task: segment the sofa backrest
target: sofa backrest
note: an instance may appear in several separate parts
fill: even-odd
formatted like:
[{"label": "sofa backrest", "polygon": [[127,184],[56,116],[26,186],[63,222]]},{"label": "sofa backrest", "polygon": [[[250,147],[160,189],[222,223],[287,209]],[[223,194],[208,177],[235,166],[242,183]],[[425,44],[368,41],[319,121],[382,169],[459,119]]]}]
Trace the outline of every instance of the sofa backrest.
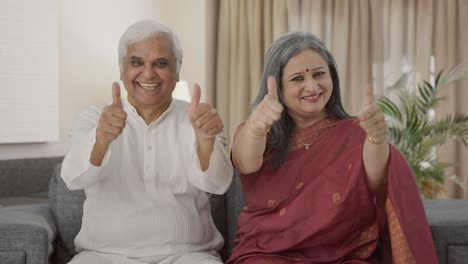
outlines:
[{"label": "sofa backrest", "polygon": [[46,157],[44,158],[11,159],[9,160],[0,160],[0,197],[14,197],[23,196],[36,193],[47,192],[50,178],[55,164],[62,161],[64,157]]},{"label": "sofa backrest", "polygon": [[225,240],[226,253],[229,256],[234,245],[234,241],[236,233],[238,216],[244,207],[245,203],[243,196],[241,187],[240,178],[237,171],[235,169],[234,172],[233,179],[229,189],[225,195],[226,197],[226,235],[224,236]]},{"label": "sofa backrest", "polygon": [[60,175],[61,169],[61,162],[55,166],[53,175],[50,180],[49,189],[49,204],[51,211],[56,223],[57,231],[57,237],[56,246],[54,250],[54,255],[58,258],[57,263],[67,263],[76,253],[74,245],[74,239],[80,230],[83,211],[83,205],[85,198],[84,190],[70,191],[66,186]]},{"label": "sofa backrest", "polygon": [[[59,263],[66,263],[76,252],[74,246],[74,239],[80,230],[83,210],[83,203],[85,199],[85,195],[83,191],[70,191],[68,189],[60,176],[61,166],[60,163],[55,166],[53,174],[50,181],[49,190],[49,204],[57,226],[57,231],[58,237],[55,250],[55,255]],[[219,252],[225,260],[230,254],[233,244],[237,221],[237,217],[244,204],[240,187],[239,178],[236,171],[232,183],[228,191],[225,195],[210,195],[211,210],[213,219],[216,226],[225,239],[225,247]]]}]

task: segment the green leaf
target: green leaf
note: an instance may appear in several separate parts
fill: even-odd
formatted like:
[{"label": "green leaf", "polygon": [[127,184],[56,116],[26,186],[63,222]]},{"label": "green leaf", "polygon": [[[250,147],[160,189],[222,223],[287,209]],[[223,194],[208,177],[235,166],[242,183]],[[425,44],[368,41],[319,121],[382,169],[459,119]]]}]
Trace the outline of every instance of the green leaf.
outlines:
[{"label": "green leaf", "polygon": [[439,90],[458,80],[468,79],[468,64],[458,66],[448,70],[438,72],[433,85],[427,81],[420,82],[415,89],[411,89],[408,81],[412,73],[405,73],[392,85],[386,89],[386,95],[378,100],[377,104],[388,120],[388,137],[390,142],[399,149],[409,164],[415,175],[419,187],[430,182],[442,183],[445,177],[445,169],[453,164],[441,162],[437,159],[435,148],[453,140],[461,142],[468,148],[468,115],[464,113],[454,113],[448,114],[435,120],[430,119],[429,113],[433,108],[437,113],[437,106],[447,98],[438,95]]}]

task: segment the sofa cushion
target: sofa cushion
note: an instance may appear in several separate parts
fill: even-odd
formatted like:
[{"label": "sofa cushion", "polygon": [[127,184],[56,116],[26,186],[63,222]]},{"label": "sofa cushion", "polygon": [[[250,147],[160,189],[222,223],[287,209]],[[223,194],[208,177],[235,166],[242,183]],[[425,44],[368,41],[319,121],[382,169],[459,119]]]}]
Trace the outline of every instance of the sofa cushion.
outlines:
[{"label": "sofa cushion", "polygon": [[464,245],[453,245],[448,247],[448,263],[453,264],[466,264],[468,260],[468,244]]},{"label": "sofa cushion", "polygon": [[0,258],[2,261],[2,263],[15,264],[26,264],[26,256],[25,251],[21,250],[3,251],[0,250]]},{"label": "sofa cushion", "polygon": [[48,201],[48,192],[38,192],[40,193],[27,194],[19,196],[3,197],[0,198],[0,206],[11,206],[18,205],[47,203]]},{"label": "sofa cushion", "polygon": [[[17,251],[25,252],[27,259],[34,259],[42,261],[41,263],[46,263],[49,256],[52,252],[53,244],[56,234],[54,222],[47,204],[31,204],[33,205],[10,206],[0,208],[0,252],[6,257],[12,260],[11,264],[22,259],[21,254]],[[3,263],[11,263],[9,262],[4,262],[4,258],[0,257]],[[33,263],[31,262],[23,262],[26,263]]]},{"label": "sofa cushion", "polygon": [[49,190],[49,205],[56,223],[58,235],[57,249],[62,249],[66,252],[56,252],[56,255],[65,256],[63,255],[70,257],[76,254],[74,243],[74,240],[81,227],[82,216],[83,212],[83,204],[85,199],[85,195],[83,191],[70,191],[66,186],[60,175],[61,169],[61,164],[56,164],[53,175],[50,181]]},{"label": "sofa cushion", "polygon": [[428,221],[430,225],[435,246],[439,261],[441,263],[466,263],[466,259],[462,262],[458,261],[464,257],[461,251],[468,249],[468,200],[444,199],[437,199],[435,200],[425,200],[423,201]]}]

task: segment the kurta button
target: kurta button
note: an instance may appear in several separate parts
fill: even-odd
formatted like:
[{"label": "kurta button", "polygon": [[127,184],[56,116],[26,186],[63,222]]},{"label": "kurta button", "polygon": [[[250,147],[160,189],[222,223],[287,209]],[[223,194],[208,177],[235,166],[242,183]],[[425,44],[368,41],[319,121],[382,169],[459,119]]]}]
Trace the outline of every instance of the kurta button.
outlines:
[{"label": "kurta button", "polygon": [[275,203],[275,201],[273,200],[269,200],[267,204],[268,204],[268,207],[273,207]]},{"label": "kurta button", "polygon": [[296,185],[296,189],[301,189],[302,188],[304,183],[301,181],[302,182],[298,182]]},{"label": "kurta button", "polygon": [[149,151],[152,150],[152,146],[148,146],[147,148]]}]

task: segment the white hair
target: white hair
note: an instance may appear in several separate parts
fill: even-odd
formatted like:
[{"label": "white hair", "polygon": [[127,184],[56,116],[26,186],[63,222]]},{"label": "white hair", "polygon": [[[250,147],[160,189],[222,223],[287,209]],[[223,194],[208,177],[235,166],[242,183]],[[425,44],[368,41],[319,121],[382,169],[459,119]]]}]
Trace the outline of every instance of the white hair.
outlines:
[{"label": "white hair", "polygon": [[173,49],[173,53],[176,59],[176,70],[178,74],[181,67],[183,56],[183,51],[181,47],[180,42],[176,34],[173,33],[171,29],[155,20],[141,20],[130,25],[123,34],[120,39],[118,49],[119,66],[121,71],[123,67],[123,59],[127,52],[128,48],[130,44],[138,42],[143,41],[160,33],[164,33],[168,35],[172,43]]}]

